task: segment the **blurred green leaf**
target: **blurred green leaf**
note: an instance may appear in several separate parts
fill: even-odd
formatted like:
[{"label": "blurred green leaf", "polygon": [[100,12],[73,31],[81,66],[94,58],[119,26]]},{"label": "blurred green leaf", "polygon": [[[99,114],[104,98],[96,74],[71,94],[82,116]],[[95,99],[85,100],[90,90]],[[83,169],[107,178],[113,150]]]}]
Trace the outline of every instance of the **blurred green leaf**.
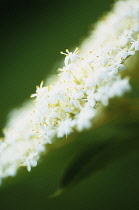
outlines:
[{"label": "blurred green leaf", "polygon": [[[105,133],[107,133],[108,134],[104,136],[100,136],[101,140],[103,140],[103,142],[99,143],[96,142],[95,136],[98,136],[98,133],[104,132],[102,128],[97,130],[96,133],[94,130],[93,140],[91,145],[77,157],[75,159],[67,169],[67,170],[64,175],[60,184],[60,189],[53,195],[57,195],[69,187],[75,185],[83,179],[96,172],[103,169],[111,163],[122,158],[131,153],[139,150],[139,134],[138,136],[136,135],[139,127],[139,123],[133,125],[131,125],[129,129],[130,129],[130,132],[135,133],[131,140],[131,135],[126,134],[126,129],[125,127],[121,125],[117,126],[111,125],[112,126],[108,125],[105,128]],[[113,137],[112,135],[109,139],[109,130],[114,128],[116,132],[113,132]]]}]

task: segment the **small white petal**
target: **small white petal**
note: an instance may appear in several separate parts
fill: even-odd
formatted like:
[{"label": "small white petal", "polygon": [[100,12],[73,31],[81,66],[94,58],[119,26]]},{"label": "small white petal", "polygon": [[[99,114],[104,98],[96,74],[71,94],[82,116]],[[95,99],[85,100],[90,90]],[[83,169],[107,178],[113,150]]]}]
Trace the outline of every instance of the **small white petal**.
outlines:
[{"label": "small white petal", "polygon": [[37,166],[37,162],[34,158],[30,160],[30,165],[33,167]]}]

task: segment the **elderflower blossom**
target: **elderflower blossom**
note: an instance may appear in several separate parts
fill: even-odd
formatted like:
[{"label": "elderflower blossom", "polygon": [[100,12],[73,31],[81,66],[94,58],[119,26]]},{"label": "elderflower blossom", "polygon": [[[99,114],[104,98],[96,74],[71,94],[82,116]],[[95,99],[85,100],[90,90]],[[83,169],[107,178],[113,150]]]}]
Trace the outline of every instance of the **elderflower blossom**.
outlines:
[{"label": "elderflower blossom", "polygon": [[138,0],[118,1],[111,12],[96,24],[95,29],[83,43],[79,51],[77,47],[73,53],[66,49],[66,53],[62,52],[60,53],[65,55],[64,66],[59,69],[59,73],[52,85],[44,86],[43,81],[37,89],[35,94],[30,95],[35,99],[18,110],[13,111],[10,116],[10,119],[4,131],[4,137],[0,142],[0,183],[3,178],[16,175],[17,169],[21,166],[26,166],[28,171],[30,171],[32,167],[36,166],[41,154],[45,150],[45,146],[52,143],[54,137],[60,138],[68,135],[76,130],[79,131],[91,127],[93,118],[97,116],[99,104],[107,106],[110,98],[117,96],[121,96],[130,89],[129,80],[128,78],[121,78],[120,73],[126,69],[124,62],[128,57],[134,55],[135,51],[139,51],[139,7]]}]

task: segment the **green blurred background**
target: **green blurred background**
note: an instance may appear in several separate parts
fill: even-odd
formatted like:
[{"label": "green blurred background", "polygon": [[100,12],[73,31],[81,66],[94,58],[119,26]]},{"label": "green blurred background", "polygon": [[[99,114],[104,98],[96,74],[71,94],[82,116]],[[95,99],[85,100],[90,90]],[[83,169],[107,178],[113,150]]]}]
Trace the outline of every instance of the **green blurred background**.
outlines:
[{"label": "green blurred background", "polygon": [[[40,84],[40,81],[52,72],[56,71],[61,64],[59,63],[63,58],[59,51],[63,51],[67,48],[70,50],[79,45],[83,39],[87,36],[92,23],[96,22],[99,17],[111,8],[112,0],[99,0],[95,1],[87,0],[74,0],[66,1],[62,0],[54,1],[44,1],[40,0],[32,1],[27,1],[3,0],[0,4],[1,23],[0,66],[1,79],[0,82],[0,117],[1,115],[0,125],[1,131],[6,121],[7,115],[9,111],[21,105],[25,100],[29,99],[30,94],[35,93],[35,86]],[[109,167],[86,179],[60,196],[53,198],[48,198],[57,188],[61,176],[64,170],[71,161],[77,152],[83,145],[83,140],[81,146],[79,139],[82,135],[78,135],[78,140],[71,144],[67,144],[60,148],[57,144],[48,155],[42,158],[38,166],[29,173],[24,169],[21,169],[16,177],[5,180],[0,190],[0,210],[39,210],[44,209],[51,210],[55,209],[60,210],[115,210],[113,209],[130,210],[139,209],[138,198],[139,200],[139,155],[135,153],[119,162],[115,163]],[[92,135],[93,134],[86,134],[86,138]]]}]

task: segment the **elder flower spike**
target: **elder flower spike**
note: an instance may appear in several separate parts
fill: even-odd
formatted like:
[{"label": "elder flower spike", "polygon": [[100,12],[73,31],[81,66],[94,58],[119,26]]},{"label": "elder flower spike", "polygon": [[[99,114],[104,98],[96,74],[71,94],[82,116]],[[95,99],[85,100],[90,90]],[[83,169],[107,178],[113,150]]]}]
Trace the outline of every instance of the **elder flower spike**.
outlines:
[{"label": "elder flower spike", "polygon": [[59,69],[62,73],[54,80],[52,85],[44,86],[42,81],[40,87],[37,87],[36,93],[30,96],[36,98],[32,101],[26,104],[21,108],[12,112],[9,118],[9,121],[4,131],[4,137],[0,142],[0,180],[6,177],[16,175],[17,171],[20,166],[26,166],[28,171],[30,171],[32,167],[36,166],[41,154],[46,148],[48,144],[53,142],[53,137],[67,137],[71,132],[78,131],[88,128],[92,125],[93,118],[96,117],[99,112],[99,105],[101,104],[107,106],[110,98],[117,96],[121,96],[130,89],[129,80],[128,78],[121,79],[120,72],[126,69],[124,62],[128,57],[134,55],[135,51],[139,51],[139,7],[138,0],[117,1],[112,11],[102,20],[97,23],[95,29],[87,39],[85,40],[80,48],[80,55],[77,47],[73,53],[66,50],[66,53],[60,53],[66,55],[63,68]]}]

